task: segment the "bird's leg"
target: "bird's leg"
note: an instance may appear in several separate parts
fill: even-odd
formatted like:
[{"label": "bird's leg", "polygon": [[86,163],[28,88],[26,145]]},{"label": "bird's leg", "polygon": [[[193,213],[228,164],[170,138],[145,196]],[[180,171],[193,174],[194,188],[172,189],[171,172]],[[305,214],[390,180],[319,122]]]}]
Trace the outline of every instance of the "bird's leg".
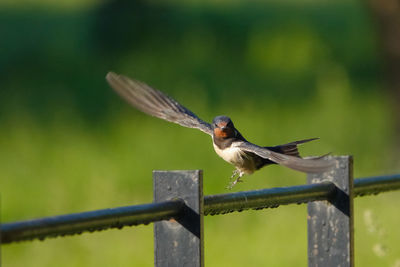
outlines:
[{"label": "bird's leg", "polygon": [[239,170],[235,169],[233,172],[231,178],[230,176],[230,180],[232,180],[236,177],[235,176],[239,174]]},{"label": "bird's leg", "polygon": [[234,175],[231,176],[231,181],[237,174],[238,176],[233,182],[229,182],[231,183],[227,186],[227,189],[231,190],[238,182],[242,182],[244,181],[240,179],[244,174],[245,173],[241,172],[240,171],[236,169],[234,172]]},{"label": "bird's leg", "polygon": [[239,179],[245,174],[242,172],[240,172],[239,175],[233,183],[233,185],[234,185],[239,182],[243,182],[243,180]]}]

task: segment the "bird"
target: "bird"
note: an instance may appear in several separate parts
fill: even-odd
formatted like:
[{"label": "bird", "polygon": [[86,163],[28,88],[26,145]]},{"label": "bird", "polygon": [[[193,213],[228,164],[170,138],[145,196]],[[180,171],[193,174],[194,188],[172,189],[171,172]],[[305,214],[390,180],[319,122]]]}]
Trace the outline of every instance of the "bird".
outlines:
[{"label": "bird", "polygon": [[211,136],[216,154],[235,167],[231,177],[231,182],[228,186],[229,190],[239,182],[242,182],[242,176],[246,174],[251,174],[267,165],[278,164],[300,172],[311,173],[323,173],[334,167],[335,161],[324,157],[328,154],[322,156],[311,158],[304,158],[300,157],[297,146],[304,143],[315,140],[320,138],[313,138],[296,141],[281,145],[273,146],[259,146],[248,141],[244,137],[235,127],[230,117],[223,115],[215,117],[211,123],[207,123],[201,119],[191,111],[166,94],[156,89],[151,87],[145,83],[110,71],[106,76],[106,80],[116,93],[137,109],[149,115],[190,128],[197,129]]}]

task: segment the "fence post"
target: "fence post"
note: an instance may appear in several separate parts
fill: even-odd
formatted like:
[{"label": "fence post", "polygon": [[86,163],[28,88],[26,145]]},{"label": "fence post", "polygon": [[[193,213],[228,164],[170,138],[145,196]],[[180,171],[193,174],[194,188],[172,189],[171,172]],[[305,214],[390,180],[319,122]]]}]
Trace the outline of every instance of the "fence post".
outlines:
[{"label": "fence post", "polygon": [[153,171],[154,198],[154,202],[159,202],[178,198],[183,200],[186,205],[181,215],[174,219],[154,223],[154,234],[155,266],[159,267],[164,266],[189,266],[200,267],[204,266],[203,231],[203,193],[202,170],[194,170],[192,171]]},{"label": "fence post", "polygon": [[337,162],[336,167],[330,171],[323,174],[309,174],[307,179],[309,184],[318,183],[325,181],[332,181],[336,186],[336,191],[329,201],[317,201],[308,203],[308,267],[331,267],[335,266],[348,267],[354,267],[354,240],[353,217],[353,160],[351,156],[337,156],[333,157]]}]

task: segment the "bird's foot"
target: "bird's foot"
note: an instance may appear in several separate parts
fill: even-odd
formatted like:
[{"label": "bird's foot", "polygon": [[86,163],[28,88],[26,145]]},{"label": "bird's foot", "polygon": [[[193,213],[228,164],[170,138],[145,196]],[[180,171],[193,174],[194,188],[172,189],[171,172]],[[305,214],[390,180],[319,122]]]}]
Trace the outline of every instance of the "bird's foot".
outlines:
[{"label": "bird's foot", "polygon": [[233,180],[238,174],[239,176],[239,172],[236,168],[232,173],[232,177],[231,175],[230,180]]},{"label": "bird's foot", "polygon": [[[230,190],[239,182],[243,182],[244,181],[240,179],[243,175],[243,173],[240,173],[238,172],[240,171],[235,170],[234,173],[235,171],[235,175],[238,174],[238,173],[240,174],[239,175],[234,181],[230,182],[226,188]],[[231,180],[235,177],[233,176],[232,175]]]}]

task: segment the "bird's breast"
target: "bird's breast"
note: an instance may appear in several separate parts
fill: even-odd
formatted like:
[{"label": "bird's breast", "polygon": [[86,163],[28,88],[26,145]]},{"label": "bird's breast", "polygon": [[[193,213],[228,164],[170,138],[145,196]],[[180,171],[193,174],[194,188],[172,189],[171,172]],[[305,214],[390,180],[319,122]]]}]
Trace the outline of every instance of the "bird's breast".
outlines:
[{"label": "bird's breast", "polygon": [[255,171],[255,164],[253,158],[248,154],[233,144],[229,147],[222,149],[221,149],[216,145],[214,143],[214,149],[217,154],[223,159],[228,162],[232,164],[238,169],[246,173],[251,173]]},{"label": "bird's breast", "polygon": [[236,147],[232,147],[232,146],[227,148],[221,149],[218,146],[214,144],[214,149],[217,154],[226,161],[233,164],[239,161],[241,161],[241,152],[240,148]]}]

